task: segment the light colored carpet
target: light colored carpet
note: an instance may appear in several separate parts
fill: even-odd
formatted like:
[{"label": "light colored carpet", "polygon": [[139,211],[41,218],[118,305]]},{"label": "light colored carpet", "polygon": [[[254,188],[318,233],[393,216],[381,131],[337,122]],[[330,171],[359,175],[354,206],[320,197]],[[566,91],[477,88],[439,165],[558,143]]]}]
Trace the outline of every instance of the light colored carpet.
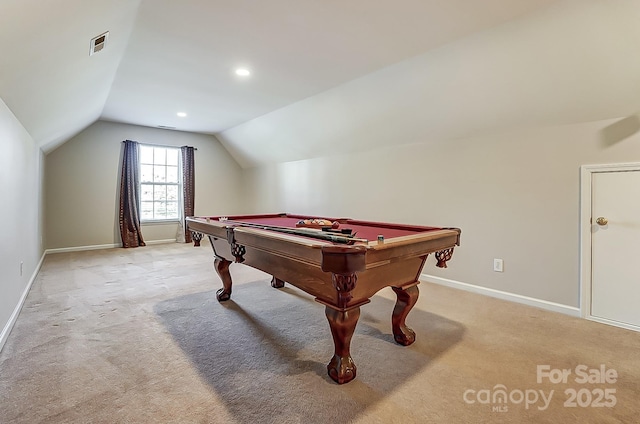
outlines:
[{"label": "light colored carpet", "polygon": [[[352,343],[352,355],[358,367],[357,380],[338,386],[326,375],[326,364],[334,352],[324,307],[294,287],[270,288],[268,275],[241,265],[233,264],[234,289],[231,302],[217,303],[214,292],[222,286],[212,267],[213,258],[210,246],[168,244],[132,249],[117,249],[48,255],[18,320],[0,356],[0,423],[401,423],[631,423],[640,421],[640,334],[583,320],[427,283],[420,284],[421,297],[406,321],[417,333],[417,342],[406,348],[392,342],[390,319],[395,294],[385,289],[364,307]],[[576,383],[575,367],[599,368],[601,364],[618,372],[616,383]],[[573,370],[566,383],[537,382],[537,365]],[[485,397],[499,390],[501,384],[510,396],[504,404]],[[606,390],[613,407],[589,406]],[[573,389],[579,396],[575,407],[564,406]],[[554,390],[547,408],[539,393],[547,397]],[[520,393],[530,398],[531,406],[520,400]]]}]

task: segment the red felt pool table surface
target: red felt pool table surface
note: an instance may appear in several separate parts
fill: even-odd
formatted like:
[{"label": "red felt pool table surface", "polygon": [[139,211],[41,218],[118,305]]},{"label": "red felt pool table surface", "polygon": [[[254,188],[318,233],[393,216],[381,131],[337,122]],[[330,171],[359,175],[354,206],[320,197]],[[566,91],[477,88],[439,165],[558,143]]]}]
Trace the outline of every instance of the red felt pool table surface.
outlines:
[{"label": "red felt pool table surface", "polygon": [[[345,218],[339,218],[321,217],[287,214],[266,214],[264,215],[241,215],[225,217],[230,221],[229,224],[234,226],[234,222],[240,224],[243,222],[254,224],[292,228],[296,228],[296,224],[301,220],[310,219],[325,219],[334,222],[339,222],[339,229],[351,229],[356,237],[372,241],[377,239],[380,234],[386,239],[414,235],[430,231],[439,230],[443,228],[435,227],[409,225],[393,224],[378,222],[363,221]],[[219,220],[221,217],[209,217],[213,220]]]}]

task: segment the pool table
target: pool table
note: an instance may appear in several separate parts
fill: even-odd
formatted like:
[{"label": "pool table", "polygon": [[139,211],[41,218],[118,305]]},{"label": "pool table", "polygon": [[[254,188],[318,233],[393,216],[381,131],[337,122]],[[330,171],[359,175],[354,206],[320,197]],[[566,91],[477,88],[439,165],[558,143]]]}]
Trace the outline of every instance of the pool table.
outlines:
[{"label": "pool table", "polygon": [[415,341],[415,332],[405,325],[406,318],[418,299],[419,276],[428,255],[434,252],[438,267],[445,267],[460,239],[461,229],[392,224],[340,218],[322,218],[332,223],[331,229],[296,229],[301,221],[320,217],[283,214],[243,215],[223,217],[190,217],[186,219],[188,229],[198,236],[207,235],[214,252],[214,266],[224,286],[215,293],[219,301],[229,300],[232,292],[232,279],[228,268],[232,262],[243,263],[272,275],[271,285],[276,288],[283,287],[286,282],[314,296],[319,303],[323,304],[334,342],[335,353],[327,366],[328,375],[339,384],[347,383],[356,377],[356,366],[350,354],[350,344],[360,313],[360,307],[369,302],[371,297],[382,288],[390,286],[398,297],[391,319],[395,342],[408,346]]}]

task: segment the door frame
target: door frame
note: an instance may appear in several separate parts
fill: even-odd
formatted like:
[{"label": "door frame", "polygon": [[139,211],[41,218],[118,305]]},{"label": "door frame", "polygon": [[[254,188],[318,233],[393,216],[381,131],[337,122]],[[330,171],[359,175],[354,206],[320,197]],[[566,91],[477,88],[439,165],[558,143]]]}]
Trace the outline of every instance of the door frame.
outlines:
[{"label": "door frame", "polygon": [[591,313],[591,304],[592,298],[591,294],[592,284],[592,225],[591,221],[592,205],[592,175],[598,173],[634,171],[640,171],[640,163],[619,163],[613,164],[581,165],[580,169],[580,287],[581,309],[583,318],[602,323],[636,331],[640,331],[640,327],[616,321],[594,316]]}]

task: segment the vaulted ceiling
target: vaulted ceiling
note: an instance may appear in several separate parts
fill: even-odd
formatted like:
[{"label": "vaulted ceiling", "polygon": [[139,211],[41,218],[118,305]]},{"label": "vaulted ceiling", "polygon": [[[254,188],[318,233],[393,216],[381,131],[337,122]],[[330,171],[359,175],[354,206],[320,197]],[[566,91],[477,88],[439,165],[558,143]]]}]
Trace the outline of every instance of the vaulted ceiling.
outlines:
[{"label": "vaulted ceiling", "polygon": [[[178,130],[216,134],[243,167],[278,160],[292,160],[313,156],[328,138],[335,141],[325,148],[365,149],[368,139],[374,145],[400,139],[416,143],[415,122],[422,136],[453,137],[498,126],[498,121],[547,123],[549,113],[561,114],[560,122],[620,116],[638,106],[640,61],[630,57],[640,43],[639,2],[635,0],[579,1],[530,0],[264,0],[169,0],[1,0],[0,5],[0,96],[44,151],[51,150],[99,119],[153,127],[174,127]],[[108,46],[101,52],[89,57],[89,39],[109,30]],[[566,99],[541,98],[553,92],[572,97],[569,115]],[[242,66],[252,71],[249,77],[238,77],[233,71]],[[521,108],[521,102],[537,102],[533,109]],[[176,112],[187,112],[186,118],[177,117]]]}]

